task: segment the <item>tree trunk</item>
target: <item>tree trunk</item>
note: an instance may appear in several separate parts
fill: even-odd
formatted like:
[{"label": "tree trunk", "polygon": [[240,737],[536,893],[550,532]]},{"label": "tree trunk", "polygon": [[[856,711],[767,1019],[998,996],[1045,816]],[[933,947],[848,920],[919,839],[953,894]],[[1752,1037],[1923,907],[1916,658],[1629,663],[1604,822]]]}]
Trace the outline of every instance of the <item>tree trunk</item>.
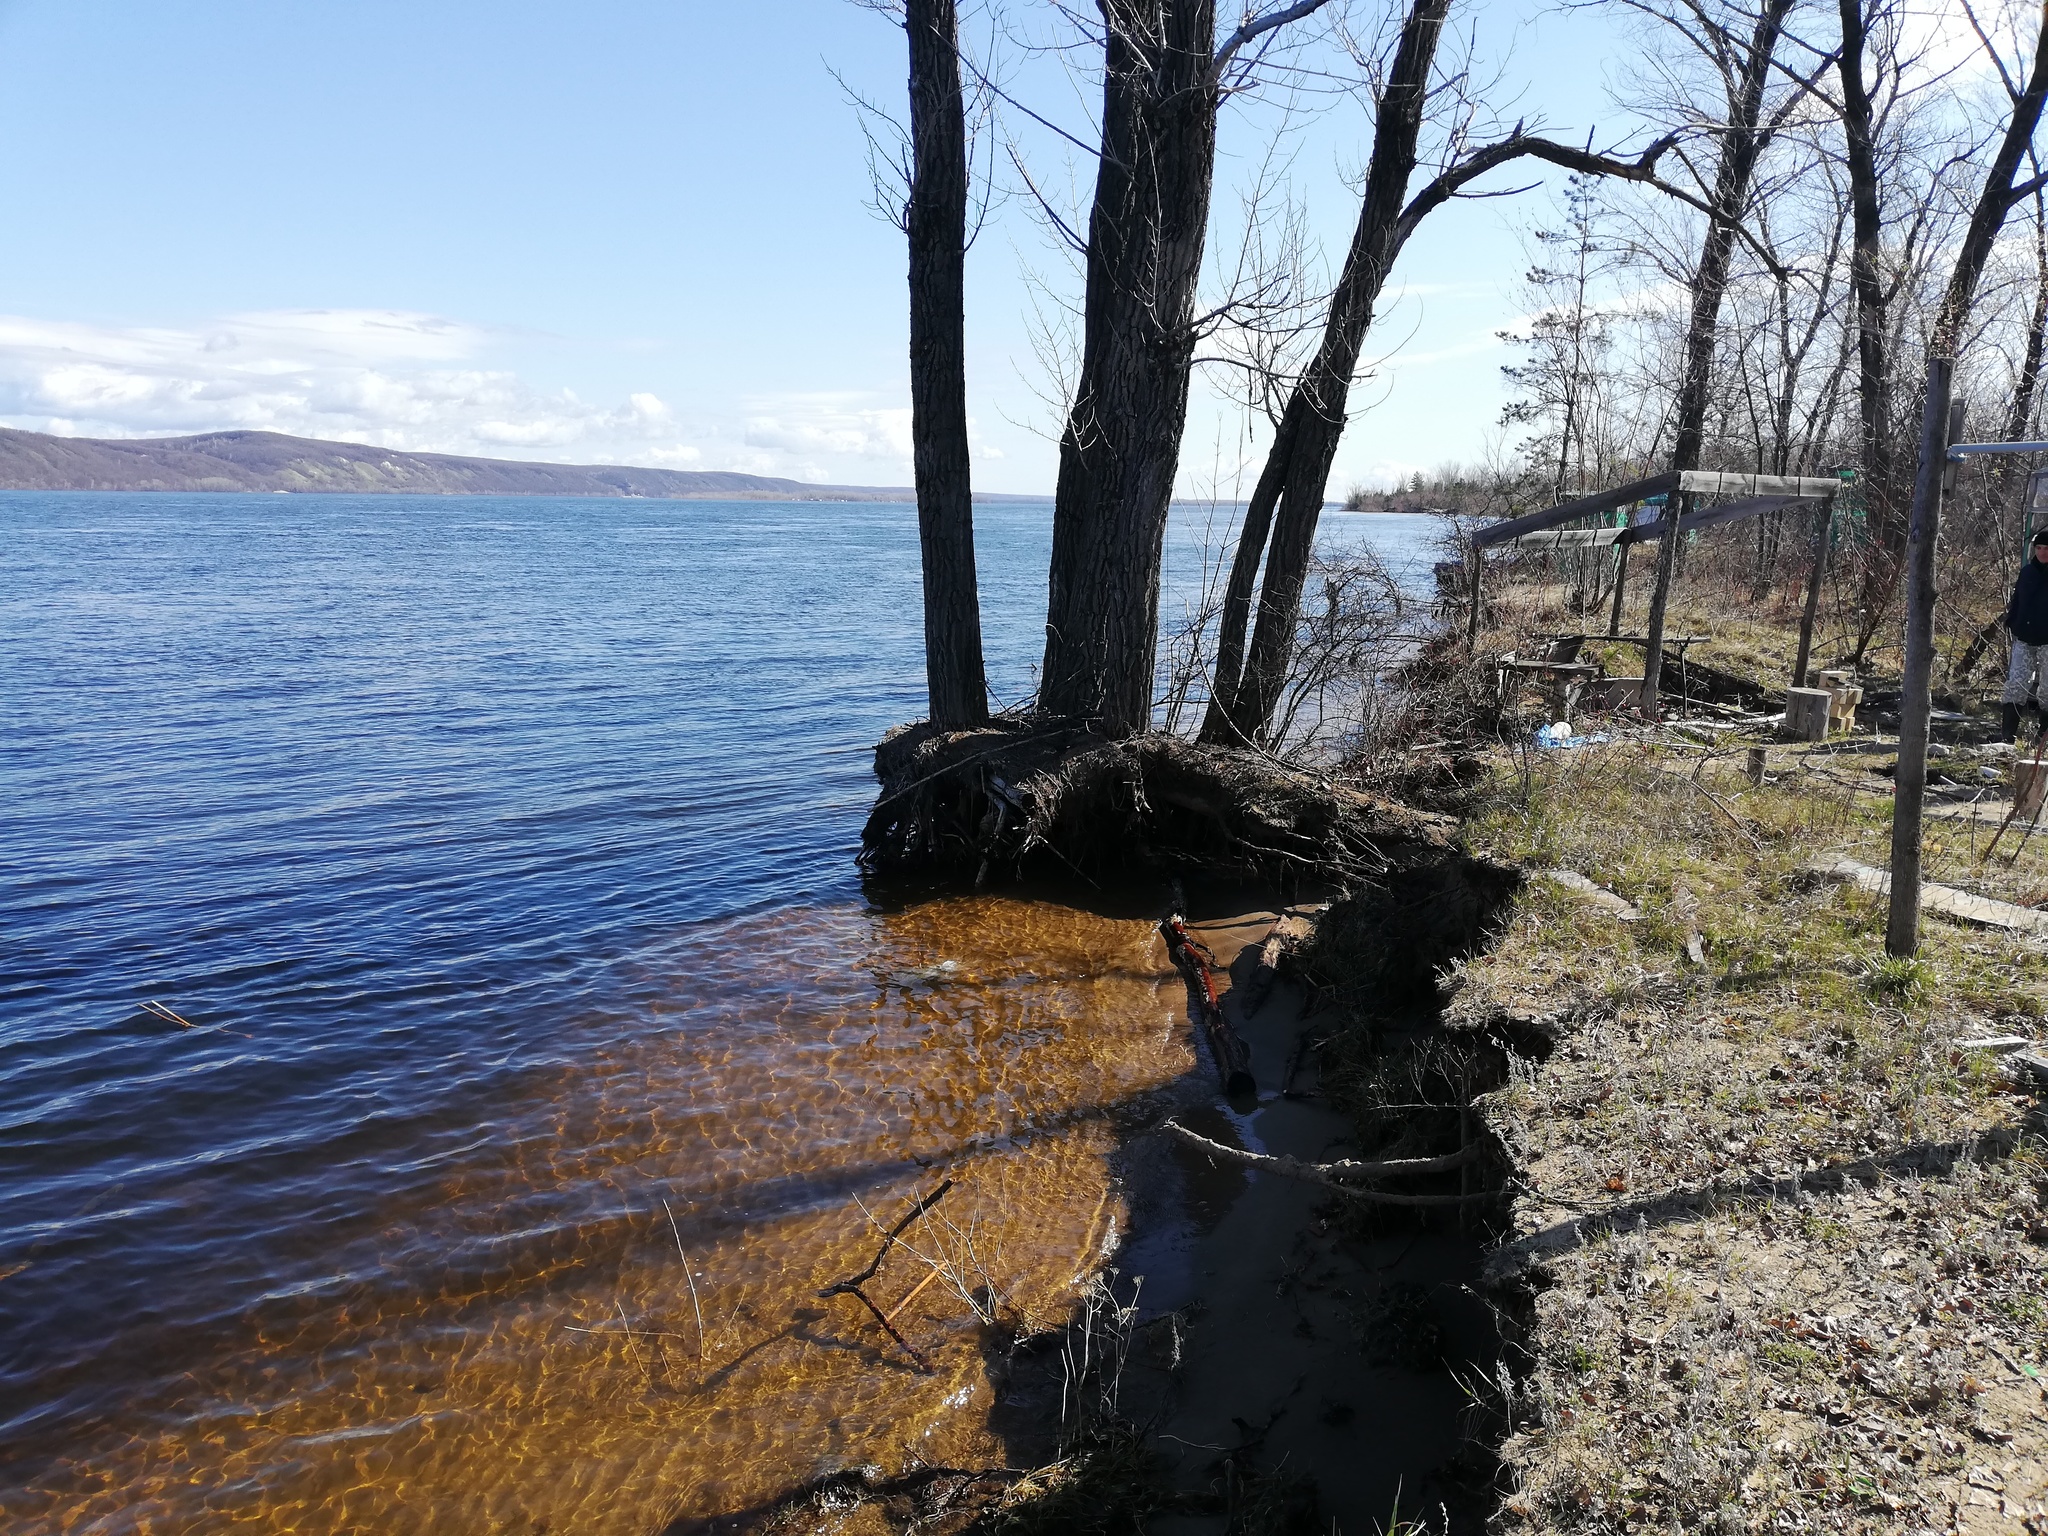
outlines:
[{"label": "tree trunk", "polygon": [[2020,198],[2040,188],[2032,182],[2023,190],[2015,190],[2015,177],[2033,139],[2048,98],[2048,9],[2044,9],[2043,20],[2028,80],[2012,105],[2012,115],[1979,197],[1937,316],[1930,344],[1933,355],[1954,359],[1974,298],[1975,289],[2010,210]]},{"label": "tree trunk", "polygon": [[1039,710],[1048,715],[1088,720],[1109,734],[1135,734],[1149,725],[1164,531],[1185,418],[1194,344],[1193,303],[1203,252],[1212,180],[1218,90],[1213,62],[1214,0],[1100,0],[1106,35],[1102,147],[1089,229],[1082,362],[1061,442]]},{"label": "tree trunk", "polygon": [[2033,407],[2043,360],[2044,344],[2048,344],[2048,218],[2044,218],[2037,193],[2035,254],[2036,258],[2036,296],[2027,334],[2022,365],[2016,383],[2004,441],[2028,441],[2033,415]]},{"label": "tree trunk", "polygon": [[[1404,199],[1415,164],[1429,75],[1450,0],[1416,0],[1403,28],[1379,106],[1363,204],[1318,352],[1289,399],[1240,535],[1224,605],[1216,676],[1201,739],[1221,745],[1262,738],[1269,729],[1293,650],[1300,595],[1335,453],[1346,422],[1349,385],[1382,288],[1404,237]],[[1249,659],[1238,676],[1253,580],[1275,504],[1278,508]]]},{"label": "tree trunk", "polygon": [[981,725],[988,717],[978,600],[964,375],[964,254],[968,172],[954,0],[907,0],[913,176],[905,220],[909,251],[910,355],[913,448],[923,580],[925,646],[930,720],[943,728]]},{"label": "tree trunk", "polygon": [[[1693,284],[1680,387],[1675,408],[1672,468],[1681,472],[1700,467],[1720,312],[1738,230],[1750,199],[1755,167],[1768,137],[1759,131],[1764,95],[1785,18],[1794,0],[1765,0],[1747,50],[1723,135],[1709,222]],[[1675,493],[1666,501],[1665,549],[1660,551],[1657,585],[1653,591],[1648,621],[1643,710],[1654,718],[1662,659],[1661,650],[1671,573],[1679,556],[1677,519],[1684,499]]]},{"label": "tree trunk", "polygon": [[2044,11],[2028,82],[2012,101],[2012,117],[1975,206],[1931,334],[1923,428],[1908,549],[1908,592],[1891,856],[1892,885],[1886,944],[1891,956],[1910,956],[1917,948],[1922,817],[1934,647],[1935,580],[1942,500],[1946,486],[1946,450],[1962,429],[1963,407],[1949,402],[1953,358],[1973,304],[1977,284],[2013,204],[2041,187],[2039,179],[2017,189],[2014,180],[2048,102],[2048,9]]},{"label": "tree trunk", "polygon": [[1859,379],[1860,485],[1873,552],[1862,587],[1863,624],[1853,655],[1859,663],[1894,594],[1905,550],[1907,501],[1899,494],[1895,445],[1892,438],[1892,376],[1888,302],[1881,265],[1883,228],[1876,155],[1874,111],[1864,70],[1868,36],[1865,0],[1839,0],[1842,39],[1837,68],[1842,87],[1842,114],[1850,188],[1852,223],[1851,283],[1855,301]]}]

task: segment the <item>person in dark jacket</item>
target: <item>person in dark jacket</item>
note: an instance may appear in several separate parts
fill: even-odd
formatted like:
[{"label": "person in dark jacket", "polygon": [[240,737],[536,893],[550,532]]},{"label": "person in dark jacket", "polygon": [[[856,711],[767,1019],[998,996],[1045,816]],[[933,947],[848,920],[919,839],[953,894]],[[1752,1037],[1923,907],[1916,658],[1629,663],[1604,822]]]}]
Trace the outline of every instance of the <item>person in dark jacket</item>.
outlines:
[{"label": "person in dark jacket", "polygon": [[2003,693],[2003,740],[2016,741],[2022,707],[2035,709],[2038,715],[2048,714],[2041,697],[2044,667],[2048,667],[2048,528],[2034,534],[2028,559],[2019,576],[2005,616],[2012,641],[2008,677]]}]

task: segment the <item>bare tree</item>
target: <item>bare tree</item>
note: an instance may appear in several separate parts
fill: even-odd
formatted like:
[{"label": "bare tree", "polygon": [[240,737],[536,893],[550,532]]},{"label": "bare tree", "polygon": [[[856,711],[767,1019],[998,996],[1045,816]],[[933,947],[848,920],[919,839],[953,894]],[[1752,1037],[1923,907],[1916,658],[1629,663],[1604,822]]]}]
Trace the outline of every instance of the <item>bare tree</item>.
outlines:
[{"label": "bare tree", "polygon": [[[1796,0],[1763,0],[1746,35],[1739,24],[1744,13],[1710,0],[1685,0],[1668,11],[1634,0],[1637,7],[1667,23],[1710,63],[1722,86],[1726,107],[1712,187],[1707,227],[1691,288],[1691,302],[1674,423],[1671,468],[1682,472],[1700,467],[1720,312],[1739,233],[1749,212],[1758,160],[1791,104],[1765,119],[1765,95],[1776,63],[1785,20]],[[1680,541],[1675,530],[1685,499],[1675,495],[1666,506],[1667,535],[1659,542],[1658,575],[1648,622],[1642,700],[1646,713],[1655,713],[1667,597]]]},{"label": "bare tree", "polygon": [[1080,368],[1060,445],[1045,647],[1038,703],[1041,714],[1086,720],[1110,735],[1140,732],[1149,725],[1157,641],[1159,585],[1166,517],[1177,471],[1199,321],[1194,312],[1213,184],[1217,108],[1242,53],[1262,47],[1277,30],[1322,8],[1329,0],[1299,0],[1252,15],[1218,45],[1215,0],[1099,0],[1103,57],[1103,111],[1095,191],[1086,243],[1086,279]]},{"label": "bare tree", "polygon": [[[1265,740],[1270,731],[1296,639],[1299,604],[1335,452],[1347,420],[1349,394],[1361,350],[1394,261],[1422,219],[1491,170],[1528,156],[1573,170],[1657,183],[1654,166],[1671,141],[1663,140],[1633,162],[1578,150],[1515,130],[1502,139],[1467,151],[1453,135],[1449,165],[1412,199],[1403,203],[1416,166],[1434,59],[1450,0],[1416,0],[1401,30],[1381,89],[1360,215],[1330,306],[1320,347],[1295,385],[1244,517],[1221,617],[1216,674],[1201,739],[1214,744]],[[1245,643],[1254,587],[1258,587],[1257,621],[1248,650]]]},{"label": "bare tree", "polygon": [[1605,355],[1611,348],[1611,313],[1596,295],[1596,286],[1613,270],[1614,253],[1602,227],[1604,215],[1594,177],[1574,173],[1566,182],[1562,228],[1535,228],[1529,233],[1542,254],[1525,276],[1526,290],[1536,304],[1525,333],[1503,331],[1502,338],[1520,345],[1524,359],[1502,369],[1503,379],[1518,393],[1502,411],[1502,424],[1537,428],[1522,450],[1533,459],[1540,454],[1551,464],[1546,473],[1554,504],[1586,492],[1589,454],[1596,480],[1604,470],[1599,445],[1599,395]]},{"label": "bare tree", "polygon": [[909,41],[911,180],[903,218],[909,246],[910,354],[913,447],[923,578],[925,647],[930,720],[942,728],[981,725],[988,717],[974,544],[970,454],[965,393],[964,282],[969,173],[965,107],[959,62],[958,21],[954,0],[906,0],[904,21]]}]

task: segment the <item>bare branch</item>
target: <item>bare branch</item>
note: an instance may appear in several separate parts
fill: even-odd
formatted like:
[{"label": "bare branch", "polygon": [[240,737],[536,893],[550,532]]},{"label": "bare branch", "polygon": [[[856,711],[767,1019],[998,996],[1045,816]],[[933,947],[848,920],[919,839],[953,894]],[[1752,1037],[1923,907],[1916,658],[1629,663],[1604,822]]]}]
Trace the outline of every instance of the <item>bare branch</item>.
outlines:
[{"label": "bare branch", "polygon": [[1295,4],[1262,17],[1247,21],[1217,50],[1212,67],[1219,72],[1239,50],[1259,36],[1307,16],[1324,7],[1330,0],[1296,0]]}]

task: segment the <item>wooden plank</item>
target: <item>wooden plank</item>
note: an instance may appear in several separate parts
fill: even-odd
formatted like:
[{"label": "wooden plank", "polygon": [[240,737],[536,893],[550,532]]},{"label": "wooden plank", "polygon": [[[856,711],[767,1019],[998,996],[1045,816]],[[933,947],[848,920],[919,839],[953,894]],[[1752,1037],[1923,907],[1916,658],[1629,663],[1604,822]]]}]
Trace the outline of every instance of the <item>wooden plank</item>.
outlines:
[{"label": "wooden plank", "polygon": [[[2014,931],[2048,935],[2048,912],[1997,901],[1940,885],[1923,883],[1920,889],[1920,907],[1968,923]],[[1892,881],[1888,873],[1846,858],[1817,862],[1808,866],[1827,878],[1853,885],[1874,895],[1888,896]]]},{"label": "wooden plank", "polygon": [[[1678,491],[1700,494],[1735,494],[1753,497],[1782,496],[1794,501],[1827,498],[1840,492],[1841,482],[1831,479],[1740,474],[1712,471],[1687,471],[1682,473],[1666,472],[1567,503],[1486,526],[1473,535],[1475,545],[1484,548],[1519,539],[1526,535],[1643,500],[1650,496]],[[1711,516],[1717,521],[1752,515],[1766,507],[1754,507],[1723,517],[1730,509],[1716,508],[1687,520],[1686,527],[1702,526],[1700,518]]]},{"label": "wooden plank", "polygon": [[1544,530],[1519,536],[1507,542],[1515,547],[1573,548],[1604,547],[1623,540],[1630,530],[1622,527],[1587,529],[1560,529]]},{"label": "wooden plank", "polygon": [[1573,893],[1589,904],[1616,917],[1619,921],[1632,922],[1640,920],[1641,913],[1635,906],[1617,894],[1598,885],[1589,878],[1575,871],[1559,868],[1539,870],[1541,877]]},{"label": "wooden plank", "polygon": [[[1648,636],[1611,634],[1606,636],[1586,638],[1599,640],[1603,643],[1621,643],[1643,646],[1648,645]],[[1665,646],[1689,646],[1712,638],[1706,635],[1665,636],[1664,641]]]},{"label": "wooden plank", "polygon": [[1814,499],[1836,495],[1842,488],[1842,482],[1832,478],[1791,477],[1694,470],[1681,473],[1676,490],[1701,494],[1741,494],[1750,495],[1783,494],[1802,499]]},{"label": "wooden plank", "polygon": [[1496,545],[1532,532],[1555,527],[1579,517],[1589,516],[1642,500],[1649,496],[1668,492],[1677,486],[1678,476],[1675,472],[1665,472],[1606,491],[1547,509],[1492,524],[1477,531],[1473,537],[1475,545],[1482,548]]}]

